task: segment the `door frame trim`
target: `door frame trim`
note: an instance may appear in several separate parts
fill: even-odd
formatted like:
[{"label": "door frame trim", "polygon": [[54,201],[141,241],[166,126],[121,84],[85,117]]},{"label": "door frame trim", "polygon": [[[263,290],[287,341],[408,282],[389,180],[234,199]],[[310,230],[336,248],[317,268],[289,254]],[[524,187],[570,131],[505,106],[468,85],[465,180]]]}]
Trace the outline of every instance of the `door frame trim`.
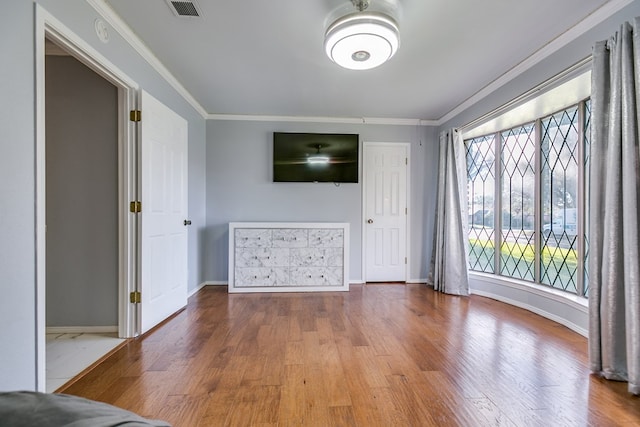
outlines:
[{"label": "door frame trim", "polygon": [[372,147],[377,146],[382,147],[391,146],[396,147],[402,144],[406,149],[407,160],[406,177],[406,198],[407,210],[406,221],[405,252],[407,260],[405,267],[405,282],[409,282],[409,275],[411,263],[410,249],[411,245],[409,237],[411,234],[410,230],[412,209],[411,208],[411,169],[411,143],[407,142],[369,142],[363,141],[362,158],[362,189],[361,210],[362,214],[361,225],[362,244],[361,257],[361,275],[363,284],[367,282],[366,271],[366,254],[367,250],[366,225],[367,216],[366,209],[366,198],[367,190],[366,169],[365,154],[367,147]]},{"label": "door frame trim", "polygon": [[36,332],[35,336],[36,360],[36,390],[44,392],[46,385],[46,230],[46,194],[45,77],[45,37],[67,50],[71,55],[116,87],[118,92],[118,243],[119,247],[118,268],[118,335],[124,338],[133,337],[135,333],[135,307],[128,300],[129,292],[135,289],[136,272],[138,261],[136,253],[136,239],[137,220],[136,215],[128,215],[128,202],[137,198],[137,150],[135,126],[128,120],[128,111],[136,109],[139,85],[117,67],[42,7],[35,3],[35,99],[36,103],[35,168],[35,227],[36,283],[35,314]]}]

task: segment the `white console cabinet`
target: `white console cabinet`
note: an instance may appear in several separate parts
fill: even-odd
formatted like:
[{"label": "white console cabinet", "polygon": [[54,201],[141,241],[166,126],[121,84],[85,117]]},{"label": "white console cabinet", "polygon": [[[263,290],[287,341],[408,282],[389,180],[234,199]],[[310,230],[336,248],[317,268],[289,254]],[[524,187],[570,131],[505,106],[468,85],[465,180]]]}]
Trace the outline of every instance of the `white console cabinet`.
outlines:
[{"label": "white console cabinet", "polygon": [[229,224],[229,293],[248,292],[288,292],[311,291],[348,291],[349,223],[269,223],[235,222]]}]

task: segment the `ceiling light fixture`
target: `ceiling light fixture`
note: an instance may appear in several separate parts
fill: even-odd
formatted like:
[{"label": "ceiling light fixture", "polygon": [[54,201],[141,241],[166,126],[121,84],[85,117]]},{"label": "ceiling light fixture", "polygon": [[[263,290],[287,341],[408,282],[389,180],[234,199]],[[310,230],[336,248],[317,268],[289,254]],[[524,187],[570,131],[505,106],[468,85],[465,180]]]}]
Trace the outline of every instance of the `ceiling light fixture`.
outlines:
[{"label": "ceiling light fixture", "polygon": [[369,5],[369,0],[350,0],[359,11],[339,18],[332,23],[325,32],[325,40],[324,44],[326,53],[332,61],[345,68],[356,70],[370,69],[379,66],[391,58],[396,52],[399,46],[399,27],[395,20],[384,12],[365,11]]}]

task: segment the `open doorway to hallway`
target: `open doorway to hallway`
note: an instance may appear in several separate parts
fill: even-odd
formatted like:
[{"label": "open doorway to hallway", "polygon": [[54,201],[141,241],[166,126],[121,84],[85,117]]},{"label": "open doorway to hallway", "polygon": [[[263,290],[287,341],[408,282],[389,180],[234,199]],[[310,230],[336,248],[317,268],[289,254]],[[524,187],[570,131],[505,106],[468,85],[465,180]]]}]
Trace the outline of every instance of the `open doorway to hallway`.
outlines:
[{"label": "open doorway to hallway", "polygon": [[52,391],[61,386],[60,382],[71,374],[80,372],[118,344],[119,249],[118,216],[118,88],[51,41],[45,40],[45,90],[46,250],[46,325],[47,329],[46,352],[46,391]]}]

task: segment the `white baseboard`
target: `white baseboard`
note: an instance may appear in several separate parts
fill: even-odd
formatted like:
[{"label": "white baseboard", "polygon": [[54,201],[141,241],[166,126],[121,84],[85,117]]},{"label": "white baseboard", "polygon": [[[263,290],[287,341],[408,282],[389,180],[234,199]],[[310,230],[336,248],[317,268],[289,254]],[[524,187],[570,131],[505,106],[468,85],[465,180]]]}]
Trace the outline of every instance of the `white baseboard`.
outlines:
[{"label": "white baseboard", "polygon": [[203,286],[227,286],[229,282],[225,281],[208,281],[203,283]]},{"label": "white baseboard", "polygon": [[228,282],[224,281],[206,281],[201,283],[195,288],[188,293],[188,298],[189,298],[195,294],[200,290],[206,286],[226,286]]},{"label": "white baseboard", "polygon": [[588,308],[586,299],[552,289],[543,289],[541,285],[523,284],[513,280],[508,280],[478,273],[470,273],[470,293],[497,300],[532,312],[565,326],[583,336],[588,337]]},{"label": "white baseboard", "polygon": [[569,328],[581,335],[588,338],[588,330],[560,316],[553,314],[534,306],[493,293],[474,290],[473,289],[472,294],[494,299],[517,307],[525,309]]},{"label": "white baseboard", "polygon": [[46,334],[62,334],[67,333],[71,334],[88,333],[118,333],[118,326],[67,326],[65,327],[46,327]]},{"label": "white baseboard", "polygon": [[187,298],[189,298],[199,291],[200,290],[207,284],[205,283],[201,283],[192,290],[188,292]]},{"label": "white baseboard", "polygon": [[[427,279],[410,279],[405,281],[405,283],[412,284],[418,284],[427,283]],[[366,282],[361,279],[356,279],[358,280],[351,280],[350,279],[349,284],[366,284]]]},{"label": "white baseboard", "polygon": [[[207,281],[202,283],[195,289],[190,292],[189,295],[190,296],[194,294],[204,286],[224,286],[228,285],[228,281]],[[419,284],[423,283],[425,284],[428,282],[427,279],[413,279],[405,281],[408,283],[415,283]],[[363,284],[367,283],[361,279],[356,279],[354,280],[349,280],[349,284],[352,285]]]}]

